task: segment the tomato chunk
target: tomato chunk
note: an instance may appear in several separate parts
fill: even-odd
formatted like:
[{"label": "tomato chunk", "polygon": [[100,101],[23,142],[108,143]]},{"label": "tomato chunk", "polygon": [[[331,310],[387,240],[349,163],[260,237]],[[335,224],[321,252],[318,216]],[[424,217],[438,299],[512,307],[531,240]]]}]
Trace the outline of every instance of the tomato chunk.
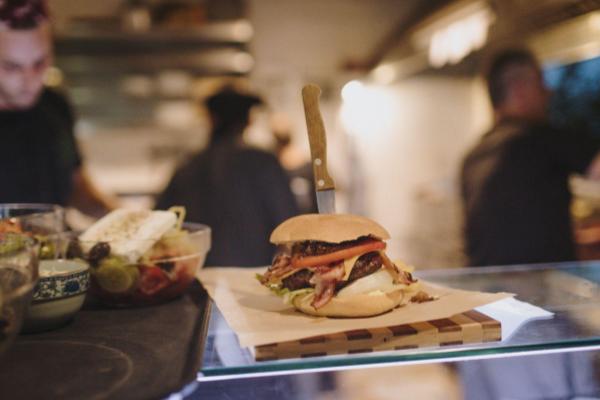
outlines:
[{"label": "tomato chunk", "polygon": [[140,284],[139,289],[143,294],[152,295],[156,293],[162,289],[170,284],[170,281],[165,273],[158,267],[146,267],[141,270]]},{"label": "tomato chunk", "polygon": [[378,250],[382,250],[386,248],[385,242],[379,241],[375,241],[363,244],[352,247],[336,251],[326,254],[314,256],[298,257],[292,257],[292,265],[294,269],[323,265],[327,265],[337,261],[348,259],[361,254]]}]

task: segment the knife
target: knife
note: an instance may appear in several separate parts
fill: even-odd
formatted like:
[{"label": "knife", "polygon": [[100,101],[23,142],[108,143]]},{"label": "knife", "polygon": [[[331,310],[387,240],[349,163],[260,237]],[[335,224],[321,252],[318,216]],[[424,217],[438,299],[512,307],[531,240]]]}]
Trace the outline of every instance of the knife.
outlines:
[{"label": "knife", "polygon": [[302,94],[308,133],[315,186],[318,210],[320,214],[335,214],[335,184],[328,172],[327,167],[326,133],[319,107],[319,99],[321,91],[317,85],[309,84],[302,88]]}]

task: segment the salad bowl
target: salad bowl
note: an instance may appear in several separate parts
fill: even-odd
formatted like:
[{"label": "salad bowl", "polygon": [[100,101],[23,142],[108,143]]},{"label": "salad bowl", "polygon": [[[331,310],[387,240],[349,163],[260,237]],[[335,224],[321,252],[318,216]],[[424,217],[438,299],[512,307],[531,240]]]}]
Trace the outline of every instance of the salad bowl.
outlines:
[{"label": "salad bowl", "polygon": [[70,243],[67,253],[70,257],[85,260],[90,265],[90,294],[106,305],[118,307],[141,306],[158,304],[179,296],[184,293],[195,279],[198,269],[202,267],[211,244],[211,231],[208,226],[194,223],[185,223],[170,215],[168,211],[155,211],[137,214],[123,210],[118,210],[98,222],[97,228],[93,227],[78,236]]}]

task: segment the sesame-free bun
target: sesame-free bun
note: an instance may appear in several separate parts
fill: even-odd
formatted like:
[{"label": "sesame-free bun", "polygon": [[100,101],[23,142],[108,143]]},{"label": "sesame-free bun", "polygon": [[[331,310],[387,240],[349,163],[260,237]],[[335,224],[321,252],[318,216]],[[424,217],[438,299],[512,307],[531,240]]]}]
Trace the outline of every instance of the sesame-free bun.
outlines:
[{"label": "sesame-free bun", "polygon": [[[316,309],[311,304],[314,298],[314,292],[310,292],[303,295],[296,296],[292,302],[295,308],[304,313],[315,316],[334,317],[368,317],[378,315],[389,311],[397,307],[408,303],[419,287],[418,282],[410,285],[398,284],[392,284],[392,279],[386,271],[382,270],[359,279],[340,291],[324,306]],[[360,282],[364,286],[378,289],[363,292],[357,292],[350,289],[354,284]],[[390,281],[382,285],[381,279]]]},{"label": "sesame-free bun", "polygon": [[279,225],[271,234],[270,241],[275,244],[313,240],[334,243],[357,239],[358,237],[370,235],[386,241],[390,237],[389,233],[379,224],[367,218],[361,216],[346,214],[305,214],[288,219]]}]

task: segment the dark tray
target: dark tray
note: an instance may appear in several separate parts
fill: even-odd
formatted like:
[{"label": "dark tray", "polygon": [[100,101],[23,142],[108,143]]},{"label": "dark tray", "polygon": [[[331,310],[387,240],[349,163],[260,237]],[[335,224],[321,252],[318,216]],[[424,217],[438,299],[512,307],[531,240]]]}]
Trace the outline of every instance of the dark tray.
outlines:
[{"label": "dark tray", "polygon": [[107,309],[87,300],[83,308],[70,323],[56,330],[42,333],[20,335],[11,348],[0,361],[0,399],[152,399],[165,397],[195,380],[201,364],[209,317],[209,302],[207,294],[197,281],[185,296],[162,305],[149,307],[124,309]]}]

